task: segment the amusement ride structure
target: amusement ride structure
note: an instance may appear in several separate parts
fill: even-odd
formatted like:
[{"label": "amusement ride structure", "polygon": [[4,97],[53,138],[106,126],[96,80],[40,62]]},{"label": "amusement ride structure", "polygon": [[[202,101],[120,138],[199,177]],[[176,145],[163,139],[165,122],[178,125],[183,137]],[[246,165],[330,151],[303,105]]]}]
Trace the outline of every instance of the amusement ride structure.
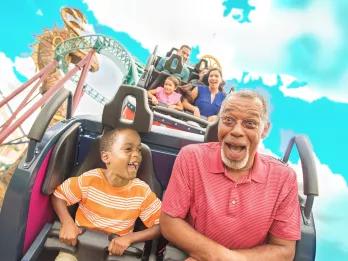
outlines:
[{"label": "amusement ride structure", "polygon": [[[141,134],[143,160],[137,176],[146,181],[160,199],[166,188],[176,156],[181,148],[188,144],[212,141],[217,141],[217,122],[211,123],[188,114],[159,106],[149,106],[146,90],[154,86],[170,74],[178,73],[181,58],[172,51],[168,54],[169,62],[165,66],[166,72],[156,72],[155,65],[159,59],[156,46],[145,66],[136,61],[121,44],[112,38],[101,35],[90,35],[85,31],[86,19],[79,10],[71,8],[62,8],[61,13],[65,27],[61,29],[46,30],[43,34],[37,37],[38,42],[34,46],[33,58],[38,72],[25,83],[0,101],[0,109],[26,90],[27,94],[0,128],[0,143],[2,147],[13,144],[19,139],[11,136],[31,114],[41,108],[29,132],[25,135],[28,140],[28,148],[21,160],[12,168],[13,176],[9,182],[3,204],[0,210],[0,251],[4,260],[51,260],[61,250],[76,254],[80,260],[155,260],[163,257],[163,240],[132,245],[122,257],[108,256],[105,252],[110,238],[105,234],[87,230],[79,238],[78,247],[67,246],[59,241],[59,225],[56,220],[49,198],[56,186],[71,176],[77,176],[89,169],[101,167],[102,163],[97,155],[100,137],[104,131],[120,127],[132,127]],[[296,136],[291,140],[283,160],[288,161],[292,148],[297,148],[302,163],[304,195],[300,195],[302,218],[302,239],[297,242],[295,261],[313,260],[315,256],[316,236],[312,208],[314,197],[318,195],[318,188],[315,165],[311,146],[304,136]],[[100,66],[99,59],[101,55],[106,56],[117,66],[122,76],[121,85],[114,90],[114,98],[106,97],[86,81],[87,73],[98,71]],[[97,120],[89,115],[73,116],[84,92],[104,107],[101,120]],[[201,67],[220,67],[219,61],[212,56],[208,55],[203,57],[191,71],[192,78],[198,76],[198,72]],[[175,248],[167,247],[167,253],[176,260],[180,255]],[[74,85],[72,92],[66,88],[70,81]]]}]

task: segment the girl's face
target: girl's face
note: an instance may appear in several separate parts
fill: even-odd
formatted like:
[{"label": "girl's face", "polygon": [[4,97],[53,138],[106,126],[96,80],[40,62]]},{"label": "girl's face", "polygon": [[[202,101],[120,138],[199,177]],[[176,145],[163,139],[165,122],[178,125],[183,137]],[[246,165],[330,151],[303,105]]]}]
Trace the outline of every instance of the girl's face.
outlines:
[{"label": "girl's face", "polygon": [[176,87],[174,83],[169,79],[166,79],[164,83],[164,90],[165,94],[169,95],[173,93],[175,91]]},{"label": "girl's face", "polygon": [[222,81],[222,78],[220,72],[218,70],[214,70],[212,71],[211,71],[208,77],[208,81],[209,87],[213,88],[214,89],[218,89],[218,88]]}]

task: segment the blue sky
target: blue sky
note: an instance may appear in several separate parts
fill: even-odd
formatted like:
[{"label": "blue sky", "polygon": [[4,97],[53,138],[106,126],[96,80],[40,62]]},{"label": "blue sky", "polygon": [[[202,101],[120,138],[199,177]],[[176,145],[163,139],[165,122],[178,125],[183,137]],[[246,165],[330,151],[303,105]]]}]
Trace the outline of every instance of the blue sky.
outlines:
[{"label": "blue sky", "polygon": [[[348,221],[344,214],[348,212],[348,168],[345,157],[346,135],[348,128],[346,120],[348,113],[348,20],[346,16],[348,9],[348,2],[344,0],[243,0],[209,1],[209,5],[198,1],[179,1],[168,11],[172,1],[99,1],[85,0],[84,2],[75,0],[41,1],[25,0],[27,1],[7,1],[1,4],[0,15],[2,40],[0,44],[0,57],[6,57],[18,82],[23,81],[28,71],[17,65],[20,60],[23,65],[31,52],[31,45],[35,42],[34,36],[55,25],[61,27],[63,23],[60,18],[59,9],[66,5],[78,8],[84,13],[95,32],[113,37],[124,45],[132,55],[144,63],[156,44],[159,44],[159,53],[163,54],[173,46],[188,43],[194,47],[192,62],[200,55],[207,53],[215,55],[223,65],[225,79],[237,88],[254,88],[261,89],[270,97],[272,129],[270,135],[264,142],[264,146],[275,154],[282,155],[286,141],[294,134],[305,134],[309,136],[318,159],[321,183],[321,200],[318,199],[316,208],[318,236],[318,251],[317,260],[341,260],[348,255],[343,249],[347,227],[339,227]],[[0,89],[6,82],[6,77],[1,76],[5,62],[0,64]],[[159,23],[168,25],[159,27]],[[152,6],[157,5],[156,12]]]}]

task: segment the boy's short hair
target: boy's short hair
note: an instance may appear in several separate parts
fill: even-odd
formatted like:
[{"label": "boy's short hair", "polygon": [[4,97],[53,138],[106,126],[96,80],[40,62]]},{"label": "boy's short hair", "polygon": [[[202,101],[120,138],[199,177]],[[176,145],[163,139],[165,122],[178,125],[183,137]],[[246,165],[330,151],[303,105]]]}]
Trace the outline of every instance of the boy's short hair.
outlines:
[{"label": "boy's short hair", "polygon": [[111,151],[111,148],[115,141],[115,138],[122,132],[126,130],[129,130],[136,131],[130,128],[117,128],[110,131],[106,132],[103,133],[103,134],[100,141],[100,152],[107,151]]}]

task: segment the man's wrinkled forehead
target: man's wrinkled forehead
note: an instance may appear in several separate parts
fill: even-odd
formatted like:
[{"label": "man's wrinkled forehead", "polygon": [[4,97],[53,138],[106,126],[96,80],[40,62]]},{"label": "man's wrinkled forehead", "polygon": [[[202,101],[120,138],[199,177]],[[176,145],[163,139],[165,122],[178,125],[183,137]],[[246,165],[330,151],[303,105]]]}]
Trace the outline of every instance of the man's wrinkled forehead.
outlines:
[{"label": "man's wrinkled forehead", "polygon": [[244,97],[234,96],[230,96],[224,103],[222,108],[221,109],[221,114],[226,114],[234,112],[244,112],[257,117],[263,116],[263,105],[261,101],[259,99],[255,98]]}]

